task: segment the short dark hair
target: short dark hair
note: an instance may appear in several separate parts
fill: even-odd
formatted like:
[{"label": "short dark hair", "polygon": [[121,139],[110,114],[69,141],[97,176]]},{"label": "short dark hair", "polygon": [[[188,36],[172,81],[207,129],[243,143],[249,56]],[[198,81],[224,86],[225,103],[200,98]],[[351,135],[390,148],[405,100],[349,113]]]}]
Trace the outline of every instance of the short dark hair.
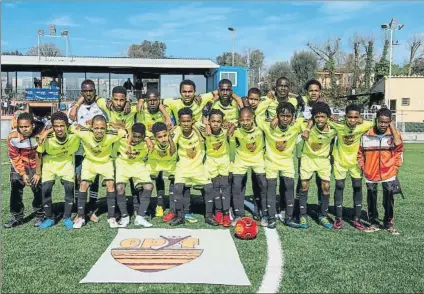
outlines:
[{"label": "short dark hair", "polygon": [[124,94],[125,96],[127,95],[127,91],[126,88],[125,88],[122,86],[118,86],[114,87],[112,91],[112,95],[115,94]]},{"label": "short dark hair", "polygon": [[276,112],[277,115],[281,114],[279,113],[284,113],[285,110],[287,110],[293,115],[295,114],[296,110],[293,104],[292,104],[288,102],[280,102],[277,107]]},{"label": "short dark hair", "polygon": [[69,123],[68,117],[67,116],[64,112],[60,111],[58,111],[56,112],[51,115],[51,119],[50,119],[52,124],[54,124],[55,119],[56,120],[60,120],[64,121],[67,126]]},{"label": "short dark hair", "polygon": [[158,91],[155,89],[148,89],[145,95],[146,99],[147,98],[152,95],[154,95],[158,97],[159,99],[160,95],[159,91]]},{"label": "short dark hair", "polygon": [[221,85],[227,84],[232,87],[232,83],[231,80],[227,79],[223,79],[219,82],[218,86],[223,86]]},{"label": "short dark hair", "polygon": [[355,104],[351,104],[347,106],[345,110],[346,115],[347,115],[349,111],[356,111],[360,113],[361,111],[361,107],[359,105]]},{"label": "short dark hair", "polygon": [[249,106],[244,106],[246,107],[241,108],[239,113],[239,117],[243,114],[241,113],[248,112],[253,115],[254,115],[254,113],[253,109]]},{"label": "short dark hair", "polygon": [[106,123],[106,118],[102,115],[98,114],[100,115],[95,115],[92,119],[92,124],[93,126],[94,122],[98,121],[102,121]]},{"label": "short dark hair", "polygon": [[94,81],[90,80],[91,79],[88,79],[84,80],[81,84],[81,88],[82,90],[83,86],[87,84],[88,86],[88,84],[91,85],[95,88],[95,84]]},{"label": "short dark hair", "polygon": [[248,95],[253,94],[255,94],[261,96],[261,92],[260,89],[259,89],[255,87],[254,88],[250,88],[248,91]]},{"label": "short dark hair", "polygon": [[20,114],[19,115],[17,119],[17,123],[18,122],[21,120],[27,120],[31,122],[31,123],[34,122],[34,118],[33,115],[27,112],[24,112]]},{"label": "short dark hair", "polygon": [[385,116],[390,118],[391,120],[392,114],[391,110],[385,107],[383,107],[381,108],[376,112],[376,116],[377,118],[381,116]]},{"label": "short dark hair", "polygon": [[327,104],[323,102],[316,102],[313,106],[311,112],[311,113],[313,117],[319,113],[323,113],[327,115],[329,118],[331,115],[331,110],[328,104]]},{"label": "short dark hair", "polygon": [[180,84],[180,93],[184,85],[188,85],[193,87],[194,91],[196,91],[196,86],[194,82],[192,80],[186,79],[187,80],[183,80]]},{"label": "short dark hair", "polygon": [[288,77],[284,76],[280,77],[277,79],[275,84],[277,85],[279,81],[284,80],[285,80],[290,83],[290,81]]},{"label": "short dark hair", "polygon": [[224,114],[221,110],[217,109],[212,109],[209,114],[209,119],[210,119],[212,115],[221,115],[222,119],[224,119]]},{"label": "short dark hair", "polygon": [[133,132],[143,134],[145,135],[146,131],[146,127],[145,126],[143,123],[136,123],[132,126],[131,131]]},{"label": "short dark hair", "polygon": [[153,124],[152,128],[152,132],[154,135],[159,132],[164,131],[168,130],[167,129],[167,127],[165,123],[161,122],[157,122]]},{"label": "short dark hair", "polygon": [[178,118],[179,118],[184,115],[190,115],[188,116],[193,117],[193,112],[191,108],[185,107],[181,109],[178,112]]},{"label": "short dark hair", "polygon": [[322,86],[320,82],[318,80],[312,79],[308,81],[305,85],[305,90],[307,91],[310,85],[316,85],[318,86],[320,90],[322,90]]}]

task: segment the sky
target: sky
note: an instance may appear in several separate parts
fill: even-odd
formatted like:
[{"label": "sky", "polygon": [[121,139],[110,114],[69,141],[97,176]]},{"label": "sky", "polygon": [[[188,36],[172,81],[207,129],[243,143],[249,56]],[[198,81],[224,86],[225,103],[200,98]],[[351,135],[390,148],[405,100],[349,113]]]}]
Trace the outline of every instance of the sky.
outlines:
[{"label": "sky", "polygon": [[[50,24],[56,24],[58,34],[62,30],[69,30],[71,54],[75,56],[125,56],[129,45],[138,44],[145,40],[166,42],[167,48],[167,56],[182,58],[209,58],[213,60],[224,51],[232,52],[232,34],[227,27],[235,28],[235,51],[241,53],[247,52],[248,48],[262,50],[265,55],[265,62],[268,66],[277,61],[288,61],[295,51],[308,50],[306,43],[321,44],[329,38],[341,37],[342,41],[342,50],[352,51],[349,47],[349,38],[356,34],[366,37],[371,36],[376,39],[377,53],[381,51],[383,34],[380,26],[395,17],[404,25],[403,29],[395,32],[394,39],[399,41],[400,45],[394,47],[394,62],[403,63],[408,57],[407,42],[410,36],[417,33],[424,33],[424,2],[412,1],[329,1],[323,2],[301,1],[296,2],[276,1],[137,1],[21,1],[3,0],[1,4],[1,51],[16,50],[25,52],[37,43],[37,29],[43,29],[47,34]],[[65,40],[60,38],[53,39],[44,37],[41,42],[55,42],[65,53]]]}]

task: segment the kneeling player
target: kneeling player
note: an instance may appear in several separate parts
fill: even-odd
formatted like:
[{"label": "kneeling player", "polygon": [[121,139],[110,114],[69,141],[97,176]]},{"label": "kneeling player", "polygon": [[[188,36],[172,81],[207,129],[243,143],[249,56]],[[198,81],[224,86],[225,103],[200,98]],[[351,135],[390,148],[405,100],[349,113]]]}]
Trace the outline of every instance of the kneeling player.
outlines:
[{"label": "kneeling player", "polygon": [[179,124],[174,133],[174,141],[177,146],[179,160],[176,165],[174,191],[176,215],[170,224],[173,226],[185,223],[183,197],[184,188],[190,184],[196,186],[203,186],[205,197],[205,204],[206,208],[205,223],[215,226],[218,225],[213,217],[213,201],[212,184],[207,171],[203,163],[205,152],[204,145],[200,133],[193,128],[193,114],[190,108],[185,107],[178,111]]},{"label": "kneeling player", "polygon": [[[121,227],[126,227],[130,222],[130,217],[128,214],[125,193],[125,186],[131,177],[133,179],[136,191],[139,191],[139,203],[140,203],[134,224],[137,226],[151,227],[153,225],[145,219],[147,210],[149,205],[153,187],[151,182],[149,169],[145,162],[148,152],[148,148],[145,142],[146,134],[146,127],[142,123],[137,123],[132,126],[130,135],[126,138],[121,138],[117,148],[119,155],[115,162],[116,170],[116,175],[117,203],[122,215],[119,225]],[[140,191],[142,187],[144,189]]]},{"label": "kneeling player", "polygon": [[43,206],[45,214],[45,221],[38,227],[43,228],[48,228],[54,225],[54,221],[52,207],[52,189],[56,178],[60,178],[65,190],[65,196],[63,222],[67,229],[73,229],[73,223],[71,219],[71,214],[73,205],[74,191],[74,185],[75,169],[73,161],[73,155],[79,148],[80,140],[76,135],[71,132],[66,132],[69,124],[68,117],[62,112],[57,112],[52,115],[51,120],[53,133],[48,134],[44,142],[39,145],[37,149],[37,174],[42,174],[42,192]]},{"label": "kneeling player", "polygon": [[[163,181],[163,175],[167,176],[170,181],[169,188],[169,203],[170,209],[167,215],[164,216],[163,220],[167,222],[171,221],[175,216],[174,200],[173,196],[176,160],[176,151],[174,143],[168,131],[165,123],[161,122],[157,122],[153,124],[151,131],[152,131],[154,138],[154,149],[148,156],[148,163],[150,170],[151,177],[156,180],[156,186],[158,187]],[[163,212],[164,205],[163,196],[159,198],[159,190],[158,193],[158,200],[157,207],[161,207]],[[156,213],[159,211],[156,208]]]},{"label": "kneeling player", "polygon": [[77,229],[81,228],[85,223],[85,208],[87,196],[87,191],[90,185],[95,178],[97,174],[101,175],[106,183],[107,192],[108,222],[111,228],[117,228],[118,224],[115,218],[115,205],[116,199],[115,195],[114,172],[113,162],[111,158],[112,144],[118,141],[127,134],[125,130],[121,129],[117,131],[107,128],[105,117],[97,115],[93,117],[90,129],[78,126],[71,126],[71,131],[81,139],[85,153],[85,157],[82,164],[81,181],[79,190],[77,203],[78,209],[78,217],[75,221],[73,227]]},{"label": "kneeling player", "polygon": [[262,210],[261,226],[268,226],[268,209],[266,199],[267,187],[267,183],[265,175],[264,150],[264,140],[262,130],[254,125],[254,119],[253,110],[249,107],[245,107],[240,110],[239,125],[230,139],[230,145],[233,150],[235,149],[235,158],[231,170],[233,176],[232,189],[235,219],[233,222],[234,226],[238,219],[244,216],[244,196],[242,184],[244,176],[245,176],[250,166],[254,172],[259,183],[260,193],[260,198]]},{"label": "kneeling player", "polygon": [[300,170],[301,188],[298,193],[300,212],[300,228],[308,228],[307,215],[307,199],[310,180],[315,172],[322,179],[322,188],[323,192],[320,207],[320,214],[319,219],[322,225],[327,229],[331,229],[332,225],[328,219],[331,168],[330,159],[330,148],[331,142],[336,134],[335,130],[329,127],[327,123],[328,119],[331,115],[331,111],[328,105],[322,102],[317,102],[313,107],[311,112],[314,121],[314,125],[310,130],[306,129],[309,133],[309,138],[305,143],[302,152]]}]

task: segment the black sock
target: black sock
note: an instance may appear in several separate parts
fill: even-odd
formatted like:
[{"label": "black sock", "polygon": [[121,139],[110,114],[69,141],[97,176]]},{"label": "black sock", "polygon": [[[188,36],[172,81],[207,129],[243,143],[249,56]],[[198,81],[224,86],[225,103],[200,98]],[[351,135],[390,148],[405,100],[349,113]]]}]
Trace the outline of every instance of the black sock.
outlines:
[{"label": "black sock", "polygon": [[336,180],[335,187],[334,198],[334,203],[336,215],[336,218],[340,219],[342,218],[343,202],[343,195],[344,191],[345,181],[344,179],[340,180]]},{"label": "black sock", "polygon": [[212,188],[212,190],[215,207],[216,210],[222,210],[222,199],[220,185],[220,176],[218,176],[212,179],[213,190]]},{"label": "black sock", "polygon": [[71,216],[73,204],[74,192],[74,183],[72,182],[64,181],[65,197],[64,209],[64,213],[63,217],[64,219],[72,217]]},{"label": "black sock", "polygon": [[230,208],[231,194],[231,187],[228,176],[221,176],[220,179],[220,185],[222,192],[222,197],[221,195],[222,201],[222,207],[224,212],[226,211],[228,212]]},{"label": "black sock", "polygon": [[299,200],[299,206],[300,216],[304,216],[304,218],[307,214],[307,204],[308,190],[304,191],[300,190],[298,194]]},{"label": "black sock", "polygon": [[115,210],[116,196],[115,192],[107,192],[106,195],[107,204],[108,214],[108,218],[112,218],[115,217]]},{"label": "black sock", "polygon": [[117,194],[117,204],[119,209],[121,213],[121,217],[127,217],[128,215],[127,204],[127,200],[125,194]]},{"label": "black sock", "polygon": [[[286,214],[285,218],[291,218],[293,217],[294,207],[294,178],[283,177],[284,189],[284,194]],[[280,186],[281,184],[281,176],[280,178]]]},{"label": "black sock", "polygon": [[321,216],[327,217],[328,215],[329,199],[329,195],[323,194],[322,193],[321,204]]},{"label": "black sock", "polygon": [[152,192],[152,190],[143,189],[142,193],[141,191],[140,194],[140,204],[138,212],[138,215],[143,216],[145,216],[147,212],[148,207],[150,203],[150,199]]},{"label": "black sock", "polygon": [[204,186],[205,198],[205,204],[206,216],[208,217],[212,215],[213,213],[213,207],[214,203],[213,198],[213,191],[212,184],[208,184]]},{"label": "black sock", "polygon": [[362,206],[362,179],[352,179],[353,194],[354,212],[354,219],[355,221],[359,221],[361,216]]},{"label": "black sock", "polygon": [[78,205],[77,212],[79,217],[85,217],[85,208],[87,196],[87,192],[83,192],[79,191],[78,196],[77,207]]}]

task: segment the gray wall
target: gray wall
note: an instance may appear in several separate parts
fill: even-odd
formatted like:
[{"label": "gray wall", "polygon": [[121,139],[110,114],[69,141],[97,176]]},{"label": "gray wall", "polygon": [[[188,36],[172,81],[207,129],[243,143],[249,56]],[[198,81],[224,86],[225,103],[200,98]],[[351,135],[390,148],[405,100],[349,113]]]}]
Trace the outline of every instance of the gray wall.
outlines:
[{"label": "gray wall", "polygon": [[1,120],[0,124],[1,128],[1,140],[3,140],[7,139],[7,137],[11,129],[11,126],[12,120]]}]

